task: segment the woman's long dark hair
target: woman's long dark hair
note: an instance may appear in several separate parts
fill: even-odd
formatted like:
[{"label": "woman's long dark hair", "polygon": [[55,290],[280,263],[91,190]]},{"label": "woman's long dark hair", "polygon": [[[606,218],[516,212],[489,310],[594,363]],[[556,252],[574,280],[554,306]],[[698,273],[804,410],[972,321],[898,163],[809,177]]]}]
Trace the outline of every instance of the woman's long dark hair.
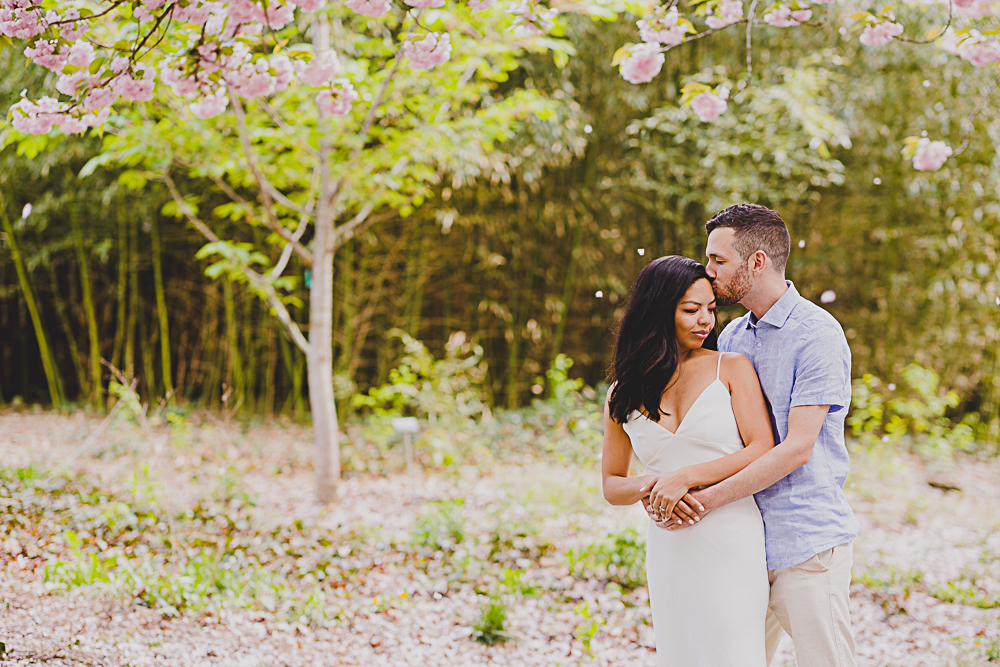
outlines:
[{"label": "woman's long dark hair", "polygon": [[[661,397],[679,365],[679,349],[675,327],[676,310],[678,303],[692,284],[701,279],[709,279],[704,266],[689,258],[678,256],[666,256],[654,260],[640,272],[634,284],[618,328],[614,359],[609,378],[614,387],[609,400],[610,415],[617,423],[625,423],[634,410],[643,408],[652,421],[658,421],[660,416],[659,408]],[[717,350],[717,333],[714,329],[703,344],[704,348]]]}]

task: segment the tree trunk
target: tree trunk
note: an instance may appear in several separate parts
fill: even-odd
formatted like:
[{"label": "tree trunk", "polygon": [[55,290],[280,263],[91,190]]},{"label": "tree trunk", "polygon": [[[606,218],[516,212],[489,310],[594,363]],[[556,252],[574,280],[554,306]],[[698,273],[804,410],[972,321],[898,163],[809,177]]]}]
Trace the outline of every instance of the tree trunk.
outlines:
[{"label": "tree trunk", "polygon": [[562,351],[562,347],[571,304],[575,288],[576,271],[580,250],[584,220],[576,220],[572,234],[570,258],[564,282],[558,323],[556,327],[549,366],[551,368],[556,358]]},{"label": "tree trunk", "polygon": [[[31,287],[25,266],[17,245],[12,225],[6,210],[6,202],[0,192],[0,222],[7,237],[8,244],[18,277],[24,300],[29,312],[37,340],[51,400],[54,408],[61,409],[63,400],[60,390],[56,366],[50,350],[35,298]],[[25,360],[21,360],[23,368]],[[26,387],[22,387],[23,394]]]},{"label": "tree trunk", "polygon": [[[338,429],[332,373],[332,300],[335,213],[331,207],[335,184],[335,178],[330,169],[332,146],[329,133],[322,130],[319,135],[320,190],[315,213],[315,232],[313,247],[312,281],[310,291],[309,346],[307,361],[309,393],[314,432],[314,459],[318,502],[325,504],[335,501],[341,471],[338,438]],[[314,26],[314,42],[318,51],[329,49],[329,30],[324,16],[320,15]],[[325,123],[329,116],[323,109],[319,109],[319,123]]]},{"label": "tree trunk", "polygon": [[162,273],[162,250],[158,216],[154,215],[150,219],[151,226],[152,256],[155,292],[159,326],[161,361],[163,378],[164,396],[169,400],[173,393],[169,333],[169,323]]}]

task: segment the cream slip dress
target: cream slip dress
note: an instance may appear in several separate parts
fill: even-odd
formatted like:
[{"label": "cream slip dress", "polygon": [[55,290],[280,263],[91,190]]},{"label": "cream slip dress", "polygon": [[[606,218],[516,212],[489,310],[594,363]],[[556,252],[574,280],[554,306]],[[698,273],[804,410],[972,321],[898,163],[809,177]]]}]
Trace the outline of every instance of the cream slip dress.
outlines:
[{"label": "cream slip dress", "polygon": [[[671,531],[659,528],[650,520],[647,543],[646,569],[659,667],[766,667],[765,624],[769,592],[762,517],[752,495],[712,511],[694,525]],[[661,474],[735,453],[744,446],[736,421],[728,388],[719,378],[720,353],[716,378],[694,402],[674,433],[635,410],[624,427],[633,449],[650,474]]]}]

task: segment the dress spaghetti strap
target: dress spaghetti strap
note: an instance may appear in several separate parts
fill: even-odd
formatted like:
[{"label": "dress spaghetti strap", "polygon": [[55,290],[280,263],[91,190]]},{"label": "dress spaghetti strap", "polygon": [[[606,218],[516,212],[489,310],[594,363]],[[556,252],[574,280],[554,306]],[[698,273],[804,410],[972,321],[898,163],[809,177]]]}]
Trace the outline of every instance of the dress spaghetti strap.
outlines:
[{"label": "dress spaghetti strap", "polygon": [[725,353],[724,352],[720,352],[718,356],[717,373],[716,381],[720,380],[721,360]]}]

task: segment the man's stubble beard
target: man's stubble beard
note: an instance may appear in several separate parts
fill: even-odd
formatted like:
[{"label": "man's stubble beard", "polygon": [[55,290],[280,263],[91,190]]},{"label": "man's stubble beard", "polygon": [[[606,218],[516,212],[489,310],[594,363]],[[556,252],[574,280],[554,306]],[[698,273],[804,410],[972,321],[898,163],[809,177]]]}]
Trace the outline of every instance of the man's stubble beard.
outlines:
[{"label": "man's stubble beard", "polygon": [[729,306],[739,303],[747,294],[752,287],[747,267],[743,264],[725,288],[719,285],[717,281],[713,284],[716,294],[717,306]]}]

